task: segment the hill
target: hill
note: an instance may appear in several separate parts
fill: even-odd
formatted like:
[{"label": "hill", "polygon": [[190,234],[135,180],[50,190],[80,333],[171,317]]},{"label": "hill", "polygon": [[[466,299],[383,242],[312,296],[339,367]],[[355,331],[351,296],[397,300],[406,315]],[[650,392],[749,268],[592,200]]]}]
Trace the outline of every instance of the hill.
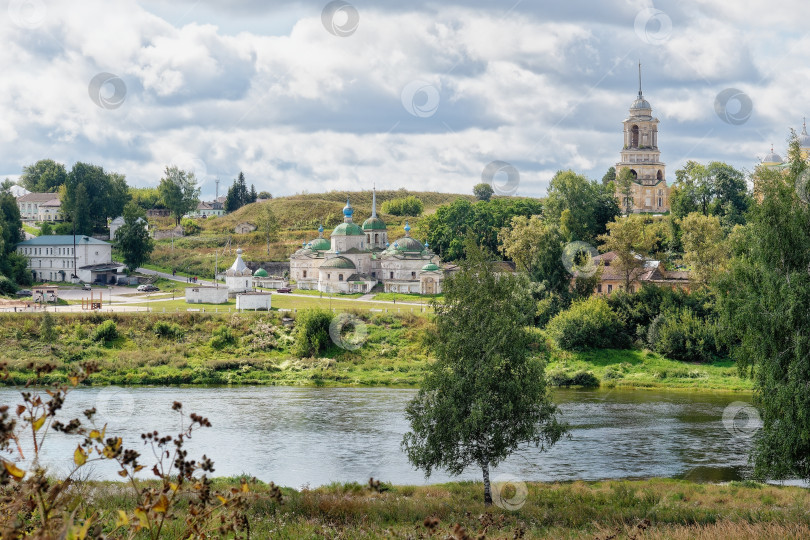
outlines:
[{"label": "hill", "polygon": [[[332,191],[327,193],[305,194],[276,198],[265,202],[249,204],[232,213],[220,217],[195,220],[202,227],[199,235],[157,241],[151,262],[158,267],[169,270],[174,269],[195,275],[211,277],[217,264],[220,268],[229,266],[235,256],[233,252],[237,246],[244,250],[243,258],[247,261],[286,261],[293,252],[301,246],[301,242],[310,240],[318,236],[317,227],[323,223],[327,239],[333,227],[343,221],[342,211],[348,197],[355,211],[354,221],[360,224],[371,215],[372,191],[349,192],[345,191]],[[378,215],[387,223],[392,239],[402,235],[402,229],[407,219],[413,227],[419,223],[419,217],[395,216],[379,212],[384,201],[413,195],[424,203],[424,215],[434,213],[439,206],[451,203],[459,198],[471,201],[475,200],[474,195],[429,192],[401,190],[377,191],[377,203]],[[261,208],[265,204],[270,206],[279,220],[281,228],[278,241],[272,244],[268,255],[264,240],[259,233],[235,234],[234,228],[242,222],[255,223]],[[150,220],[150,224],[159,228],[169,228],[175,224],[172,219]],[[217,263],[217,250],[223,259]],[[230,249],[223,251],[227,245]]]},{"label": "hill", "polygon": [[[326,193],[306,194],[275,198],[263,203],[253,203],[225,216],[202,222],[203,231],[219,233],[232,232],[237,224],[245,222],[254,222],[261,206],[265,204],[270,205],[280,222],[282,229],[293,230],[316,230],[322,222],[325,228],[331,228],[343,221],[342,210],[348,197],[355,211],[354,218],[355,223],[361,223],[371,215],[372,191],[349,192],[345,191],[331,191]],[[413,223],[416,219],[383,214],[380,210],[383,202],[412,195],[421,200],[425,207],[424,214],[433,213],[439,206],[450,203],[459,198],[474,201],[475,197],[470,195],[430,192],[417,192],[402,189],[377,192],[377,205],[378,215],[390,225],[398,225],[408,219]]]}]

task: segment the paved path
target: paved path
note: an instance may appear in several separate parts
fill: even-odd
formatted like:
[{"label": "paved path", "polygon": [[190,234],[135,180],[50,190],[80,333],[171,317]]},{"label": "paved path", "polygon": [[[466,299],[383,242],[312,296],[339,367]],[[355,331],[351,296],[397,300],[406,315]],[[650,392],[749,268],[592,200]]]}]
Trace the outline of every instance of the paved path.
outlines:
[{"label": "paved path", "polygon": [[[145,275],[151,275],[165,279],[171,280],[184,283],[192,284],[186,276],[174,276],[171,274],[148,269],[140,267],[136,269],[136,271]],[[198,281],[192,285],[205,286],[216,286],[215,282],[198,279]]]}]

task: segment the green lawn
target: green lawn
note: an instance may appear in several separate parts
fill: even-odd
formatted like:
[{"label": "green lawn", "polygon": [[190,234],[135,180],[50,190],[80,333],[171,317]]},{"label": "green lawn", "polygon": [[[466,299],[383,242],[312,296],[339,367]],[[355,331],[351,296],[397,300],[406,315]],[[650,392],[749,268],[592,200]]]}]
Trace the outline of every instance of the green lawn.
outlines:
[{"label": "green lawn", "polygon": [[[297,294],[315,296],[328,298],[331,295],[328,293],[323,293],[320,291],[316,290],[294,289],[292,293]],[[332,293],[332,297],[336,299],[353,299],[360,298],[364,293],[349,293],[345,294],[341,293]]]},{"label": "green lawn", "polygon": [[414,303],[423,303],[427,305],[431,300],[436,299],[442,302],[444,298],[442,294],[436,295],[422,295],[416,294],[394,293],[379,293],[374,296],[374,300],[385,301],[396,301]]},{"label": "green lawn", "polygon": [[[429,306],[397,305],[390,303],[364,302],[357,302],[351,300],[325,297],[299,297],[279,293],[273,294],[271,302],[273,309],[298,310],[309,309],[317,307],[339,311],[373,311],[381,313],[404,314],[408,313],[419,314],[426,314],[432,311]],[[205,312],[227,312],[229,307],[235,310],[235,300],[231,300],[226,304],[189,304],[183,299],[164,301],[156,301],[163,297],[156,296],[153,302],[144,301],[126,304],[138,307],[150,307],[152,311],[161,312],[165,309],[166,312],[172,312],[192,310],[205,310]]]},{"label": "green lawn", "polygon": [[753,391],[753,380],[741,378],[733,361],[727,360],[705,364],[689,363],[671,360],[651,351],[630,349],[622,350],[601,349],[580,352],[552,351],[546,372],[562,371],[568,373],[574,373],[580,371],[592,372],[601,382],[601,387],[654,388],[701,390]]}]

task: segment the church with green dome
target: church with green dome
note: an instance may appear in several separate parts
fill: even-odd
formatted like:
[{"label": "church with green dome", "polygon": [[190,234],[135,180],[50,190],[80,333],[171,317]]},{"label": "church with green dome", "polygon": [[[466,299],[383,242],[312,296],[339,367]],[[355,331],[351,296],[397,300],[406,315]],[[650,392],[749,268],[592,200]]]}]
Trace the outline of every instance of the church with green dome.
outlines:
[{"label": "church with green dome", "polygon": [[382,284],[385,292],[428,294],[440,294],[444,275],[437,255],[430,250],[428,245],[410,236],[411,228],[407,222],[404,228],[404,236],[393,242],[389,242],[387,225],[376,213],[376,188],[372,196],[372,215],[359,226],[353,222],[354,211],[348,199],[343,211],[344,221],[333,230],[329,239],[325,239],[323,225],[318,228],[319,237],[303,244],[290,258],[290,275],[300,289],[306,289],[341,293],[370,292],[377,284]]}]

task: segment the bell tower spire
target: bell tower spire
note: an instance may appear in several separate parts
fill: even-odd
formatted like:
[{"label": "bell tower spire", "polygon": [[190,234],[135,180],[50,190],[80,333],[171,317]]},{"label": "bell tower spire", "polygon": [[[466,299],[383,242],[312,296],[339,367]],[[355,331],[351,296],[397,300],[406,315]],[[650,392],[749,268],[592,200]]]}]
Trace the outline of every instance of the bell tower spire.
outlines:
[{"label": "bell tower spire", "polygon": [[669,210],[669,188],[666,182],[666,165],[662,162],[658,142],[658,129],[659,119],[653,116],[652,106],[643,95],[641,64],[640,59],[637,66],[638,72],[638,96],[630,107],[628,116],[624,121],[624,141],[620,154],[620,160],[615,166],[617,178],[620,172],[627,170],[632,178],[631,185],[617,190],[617,196],[626,213],[637,212],[663,213]]}]

